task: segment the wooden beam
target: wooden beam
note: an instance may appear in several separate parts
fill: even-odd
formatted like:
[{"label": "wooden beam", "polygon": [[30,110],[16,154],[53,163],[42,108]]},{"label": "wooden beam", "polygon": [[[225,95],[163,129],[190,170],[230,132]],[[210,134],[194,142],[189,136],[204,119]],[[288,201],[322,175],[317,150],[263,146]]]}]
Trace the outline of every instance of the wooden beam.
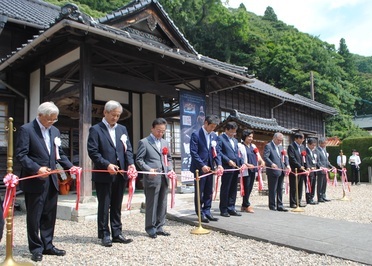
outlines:
[{"label": "wooden beam", "polygon": [[150,93],[162,96],[177,97],[177,92],[175,87],[165,84],[157,83],[153,81],[147,80],[142,79],[127,75],[108,71],[96,68],[93,68],[93,81],[94,85],[103,86],[107,86],[117,88],[123,88],[123,89],[139,93]]}]

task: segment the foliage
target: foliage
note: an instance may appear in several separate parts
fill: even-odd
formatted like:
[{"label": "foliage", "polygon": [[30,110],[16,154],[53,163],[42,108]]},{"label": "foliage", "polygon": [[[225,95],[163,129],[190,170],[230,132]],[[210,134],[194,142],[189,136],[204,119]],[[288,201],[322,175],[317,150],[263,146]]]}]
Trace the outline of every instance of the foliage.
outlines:
[{"label": "foliage", "polygon": [[[243,3],[237,8],[226,8],[223,4],[227,0],[158,0],[177,26],[198,52],[207,56],[238,65],[245,66],[261,80],[292,94],[299,94],[306,97],[310,97],[310,72],[313,72],[315,88],[315,101],[337,108],[339,116],[327,118],[326,135],[331,136],[338,136],[342,139],[349,136],[361,136],[366,133],[352,123],[353,114],[372,114],[372,57],[365,57],[351,53],[347,46],[347,40],[341,39],[338,48],[321,40],[317,37],[302,32],[278,19],[273,8],[268,6],[263,16],[259,16],[247,11]],[[48,2],[60,5],[67,2],[72,2],[76,4],[86,13],[96,18],[100,17],[129,3],[129,0],[49,0]]]}]

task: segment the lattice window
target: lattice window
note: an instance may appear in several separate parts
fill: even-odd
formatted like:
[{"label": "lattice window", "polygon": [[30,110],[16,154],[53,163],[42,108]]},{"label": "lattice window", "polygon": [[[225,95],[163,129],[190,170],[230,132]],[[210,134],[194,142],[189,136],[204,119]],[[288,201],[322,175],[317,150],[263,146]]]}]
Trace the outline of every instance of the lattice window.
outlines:
[{"label": "lattice window", "polygon": [[7,126],[8,110],[8,104],[3,102],[0,102],[0,147],[7,147],[7,138],[5,128]]}]

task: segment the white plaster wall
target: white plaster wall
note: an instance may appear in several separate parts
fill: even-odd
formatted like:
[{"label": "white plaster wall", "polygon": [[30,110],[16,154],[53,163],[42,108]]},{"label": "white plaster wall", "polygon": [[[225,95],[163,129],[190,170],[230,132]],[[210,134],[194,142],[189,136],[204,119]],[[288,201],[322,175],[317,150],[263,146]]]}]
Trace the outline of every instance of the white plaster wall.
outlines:
[{"label": "white plaster wall", "polygon": [[79,60],[80,56],[80,48],[76,48],[78,49],[73,50],[66,54],[51,62],[47,64],[45,70],[47,75],[69,64],[75,61]]},{"label": "white plaster wall", "polygon": [[152,123],[153,121],[156,117],[156,95],[147,93],[142,95],[142,118],[143,132],[144,136],[140,137],[142,138],[149,135],[151,132]]},{"label": "white plaster wall", "polygon": [[30,92],[29,111],[29,121],[33,120],[37,115],[37,109],[40,104],[40,71],[39,69],[31,73],[30,78]]},{"label": "white plaster wall", "polygon": [[140,110],[140,95],[135,93],[133,93],[132,96],[132,104],[133,102],[132,109],[132,118],[133,124],[132,133],[133,141],[132,145],[133,147],[133,152],[136,153],[137,153],[138,145],[139,140],[141,139],[140,132],[141,123]]}]

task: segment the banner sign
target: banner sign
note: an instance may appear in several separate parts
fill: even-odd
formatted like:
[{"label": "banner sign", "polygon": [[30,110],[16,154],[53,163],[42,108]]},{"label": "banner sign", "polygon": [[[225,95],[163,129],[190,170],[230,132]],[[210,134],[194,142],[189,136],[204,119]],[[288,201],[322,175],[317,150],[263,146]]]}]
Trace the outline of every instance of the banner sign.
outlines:
[{"label": "banner sign", "polygon": [[191,162],[190,147],[190,139],[192,133],[199,130],[204,123],[205,117],[205,96],[198,94],[186,91],[181,91],[180,94],[179,105],[180,103],[180,116],[181,138],[181,183],[189,182],[193,182],[194,177],[194,173],[190,172],[189,170]]}]

